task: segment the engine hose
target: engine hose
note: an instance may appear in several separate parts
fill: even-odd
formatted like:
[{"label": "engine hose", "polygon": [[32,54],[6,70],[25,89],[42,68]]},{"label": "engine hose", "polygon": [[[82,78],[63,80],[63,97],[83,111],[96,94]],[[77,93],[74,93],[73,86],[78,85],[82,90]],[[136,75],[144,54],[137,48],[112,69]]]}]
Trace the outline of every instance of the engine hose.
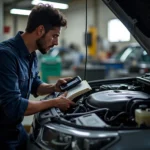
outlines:
[{"label": "engine hose", "polygon": [[150,106],[150,101],[143,101],[145,102],[141,101],[137,101],[135,102],[131,105],[130,110],[129,112],[130,116],[134,116],[134,110],[137,108],[139,108],[139,105],[143,104],[141,105],[145,104],[149,104]]},{"label": "engine hose", "polygon": [[80,113],[67,114],[60,117],[66,118],[75,117],[76,117],[88,114],[93,113],[99,112],[108,111],[110,109],[106,108],[100,108],[102,109],[93,110],[88,112]]},{"label": "engine hose", "polygon": [[150,100],[148,97],[148,99],[138,98],[133,98],[127,102],[126,105],[126,111],[127,113],[130,112],[130,107],[134,101],[141,101],[142,102],[146,100]]},{"label": "engine hose", "polygon": [[73,112],[73,113],[77,113],[81,108],[84,109],[85,112],[87,112],[87,110],[83,105],[79,105]]}]

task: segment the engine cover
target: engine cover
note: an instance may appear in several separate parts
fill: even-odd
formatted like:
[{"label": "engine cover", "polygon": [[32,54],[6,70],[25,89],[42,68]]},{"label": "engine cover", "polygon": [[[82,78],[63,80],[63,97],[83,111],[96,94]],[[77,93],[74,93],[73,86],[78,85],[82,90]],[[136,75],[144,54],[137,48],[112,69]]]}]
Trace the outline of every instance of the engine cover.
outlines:
[{"label": "engine cover", "polygon": [[103,91],[92,94],[87,98],[86,104],[91,107],[94,108],[108,108],[113,111],[121,111],[125,110],[126,102],[127,102],[132,99],[134,98],[138,98],[139,100],[139,98],[143,99],[147,100],[146,99],[150,98],[150,95],[146,93],[140,91],[136,91],[120,90],[106,90],[108,91]]}]

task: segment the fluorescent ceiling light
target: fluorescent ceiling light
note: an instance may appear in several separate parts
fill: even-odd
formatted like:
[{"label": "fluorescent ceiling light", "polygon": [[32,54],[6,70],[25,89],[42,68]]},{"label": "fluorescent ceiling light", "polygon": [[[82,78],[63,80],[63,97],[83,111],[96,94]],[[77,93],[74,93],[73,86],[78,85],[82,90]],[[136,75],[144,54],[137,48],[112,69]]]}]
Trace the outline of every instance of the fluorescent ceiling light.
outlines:
[{"label": "fluorescent ceiling light", "polygon": [[17,9],[11,9],[10,12],[12,14],[25,15],[29,15],[31,11],[31,10]]},{"label": "fluorescent ceiling light", "polygon": [[40,3],[45,4],[49,4],[53,6],[55,8],[64,9],[68,9],[69,6],[66,4],[53,2],[40,0],[34,0],[30,3],[33,5],[38,5]]},{"label": "fluorescent ceiling light", "polygon": [[[34,0],[31,2],[33,5],[37,5],[41,3],[44,4],[49,4],[53,6],[55,8],[64,9],[68,9],[69,6],[66,4],[53,2],[47,1],[38,0]],[[12,14],[23,15],[29,15],[31,11],[31,10],[17,9],[14,8],[10,10],[11,15]]]}]

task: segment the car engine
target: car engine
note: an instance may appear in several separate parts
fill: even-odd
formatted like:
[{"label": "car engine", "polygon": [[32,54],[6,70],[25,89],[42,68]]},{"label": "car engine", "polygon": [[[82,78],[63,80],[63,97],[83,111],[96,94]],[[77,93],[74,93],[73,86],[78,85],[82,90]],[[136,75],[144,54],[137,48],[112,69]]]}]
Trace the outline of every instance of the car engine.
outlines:
[{"label": "car engine", "polygon": [[[64,116],[65,119],[78,125],[89,126],[106,127],[110,127],[114,126],[119,127],[127,127],[129,128],[138,126],[138,122],[135,121],[135,110],[138,109],[145,110],[149,108],[150,102],[150,95],[148,89],[148,85],[144,84],[141,79],[143,78],[136,78],[136,80],[132,80],[132,81],[128,83],[124,83],[120,82],[121,83],[102,84],[98,86],[92,87],[93,91],[83,96],[79,97],[75,100],[77,105],[75,108],[71,108]],[[144,121],[143,124],[139,124],[144,126]]]},{"label": "car engine", "polygon": [[[93,90],[89,92],[74,99],[76,105],[65,112],[63,112],[57,108],[53,108],[39,113],[37,120],[44,123],[46,122],[46,119],[50,118],[52,122],[63,120],[65,122],[70,123],[76,125],[90,127],[116,127],[127,128],[134,127],[147,126],[146,122],[140,123],[136,121],[135,111],[138,109],[142,110],[149,111],[150,105],[150,91],[149,93],[150,80],[146,78],[150,78],[149,74],[143,75],[145,76],[134,78],[116,79],[108,80],[104,80],[94,81],[89,83]],[[45,99],[53,98],[58,96],[62,93],[55,93],[52,95],[48,95]]]}]

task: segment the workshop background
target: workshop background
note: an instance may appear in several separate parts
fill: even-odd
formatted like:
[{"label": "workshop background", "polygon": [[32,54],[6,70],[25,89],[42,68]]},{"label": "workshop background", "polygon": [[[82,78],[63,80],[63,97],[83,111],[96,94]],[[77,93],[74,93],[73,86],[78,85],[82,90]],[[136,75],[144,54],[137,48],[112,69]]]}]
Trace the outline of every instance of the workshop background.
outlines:
[{"label": "workshop background", "polygon": [[[60,9],[65,14],[68,21],[68,25],[66,29],[62,29],[62,31],[59,40],[59,45],[48,52],[45,56],[38,52],[37,53],[39,60],[39,74],[44,82],[53,83],[60,77],[73,76],[80,75],[83,79],[85,67],[84,69],[86,55],[86,43],[87,45],[88,54],[87,61],[87,81],[102,79],[115,78],[119,77],[136,76],[142,74],[149,71],[150,65],[150,56],[148,56],[146,51],[139,45],[133,37],[123,25],[117,18],[104,4],[101,0],[87,0],[87,25],[86,22],[86,0],[50,0],[53,2],[63,3],[68,5],[68,9]],[[28,15],[25,15],[25,11],[22,15],[18,14],[12,14],[14,8],[19,9],[31,10],[33,1],[29,0],[0,0],[0,41],[10,38],[15,35],[19,30],[24,31],[26,26]],[[32,120],[32,115],[24,119],[23,123],[26,127],[30,127]],[[44,1],[38,0],[33,0],[41,4]],[[35,100],[41,99],[43,97],[39,97]],[[87,34],[86,31],[86,25],[87,27]],[[35,99],[31,96],[31,99]]]}]

